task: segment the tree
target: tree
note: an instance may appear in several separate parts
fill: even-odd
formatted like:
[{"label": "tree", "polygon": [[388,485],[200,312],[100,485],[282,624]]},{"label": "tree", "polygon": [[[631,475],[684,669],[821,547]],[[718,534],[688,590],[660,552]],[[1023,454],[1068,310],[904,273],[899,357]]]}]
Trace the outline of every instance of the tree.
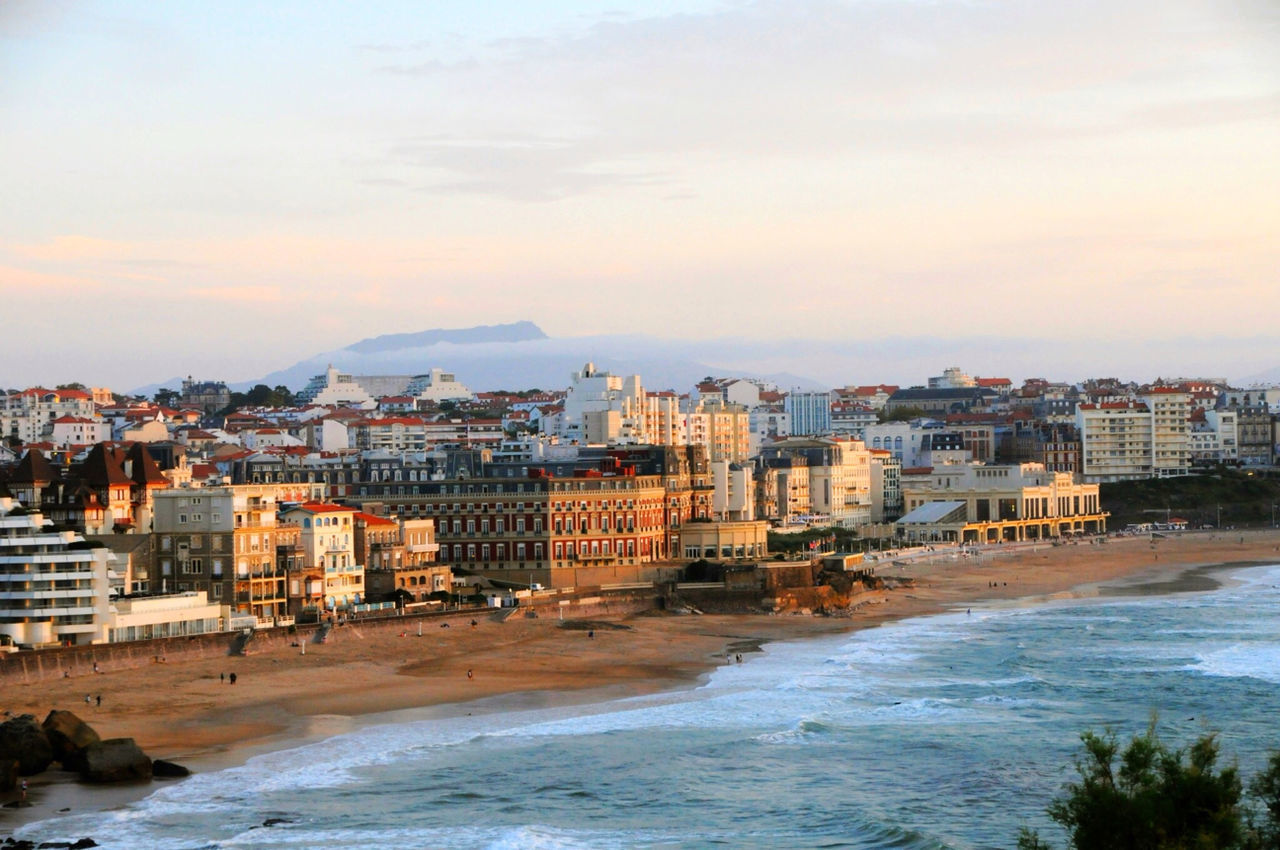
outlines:
[{"label": "tree", "polygon": [[[1066,794],[1048,807],[1048,815],[1068,832],[1069,847],[1079,850],[1261,850],[1280,847],[1280,753],[1272,756],[1270,767],[1251,782],[1250,791],[1262,800],[1266,813],[1260,826],[1252,812],[1242,805],[1242,783],[1236,766],[1216,768],[1219,752],[1216,734],[1204,734],[1186,750],[1171,750],[1156,737],[1154,721],[1144,734],[1135,736],[1116,760],[1119,748],[1115,734],[1086,732],[1081,736],[1085,753],[1076,763],[1081,781],[1067,785]],[[1034,831],[1021,830],[1018,841],[1019,850],[1052,850]]]},{"label": "tree", "polygon": [[167,388],[161,388],[155,392],[153,399],[156,404],[163,407],[170,407],[174,406],[181,394],[177,391]]}]

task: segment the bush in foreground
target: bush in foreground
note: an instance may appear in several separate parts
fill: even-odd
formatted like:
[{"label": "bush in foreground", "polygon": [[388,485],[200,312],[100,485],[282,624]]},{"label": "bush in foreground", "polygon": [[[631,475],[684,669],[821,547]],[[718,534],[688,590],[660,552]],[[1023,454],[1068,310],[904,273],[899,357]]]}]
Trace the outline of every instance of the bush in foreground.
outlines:
[{"label": "bush in foreground", "polygon": [[[1217,768],[1219,749],[1215,734],[1205,734],[1185,750],[1171,750],[1156,737],[1154,722],[1144,735],[1135,736],[1121,754],[1115,734],[1086,732],[1082,736],[1085,754],[1076,762],[1081,781],[1069,784],[1064,796],[1051,803],[1047,814],[1067,831],[1070,849],[1089,850],[1280,850],[1280,753],[1273,754],[1266,767],[1248,786],[1252,796],[1260,803],[1260,813],[1243,804],[1243,783],[1235,766]],[[1018,850],[1052,850],[1036,832],[1022,829],[1018,839]]]}]

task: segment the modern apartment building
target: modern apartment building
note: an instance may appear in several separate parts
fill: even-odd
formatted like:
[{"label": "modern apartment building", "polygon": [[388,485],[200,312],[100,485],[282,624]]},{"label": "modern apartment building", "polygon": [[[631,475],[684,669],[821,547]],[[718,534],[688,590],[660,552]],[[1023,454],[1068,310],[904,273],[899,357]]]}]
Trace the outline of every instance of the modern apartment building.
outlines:
[{"label": "modern apartment building", "polygon": [[1133,401],[1121,402],[1087,403],[1078,406],[1076,423],[1081,443],[1081,461],[1080,472],[1085,482],[1098,483],[1153,477],[1153,443],[1152,414],[1147,404]]},{"label": "modern apartment building", "polygon": [[109,597],[109,572],[113,555],[104,547],[92,547],[74,532],[53,530],[50,523],[41,513],[23,508],[15,499],[0,496],[0,634],[8,635],[15,644],[34,647],[99,643],[105,641],[110,618]]},{"label": "modern apartment building", "polygon": [[797,436],[820,436],[832,433],[830,393],[803,391],[794,387],[784,398],[784,409],[789,418],[790,434]]}]

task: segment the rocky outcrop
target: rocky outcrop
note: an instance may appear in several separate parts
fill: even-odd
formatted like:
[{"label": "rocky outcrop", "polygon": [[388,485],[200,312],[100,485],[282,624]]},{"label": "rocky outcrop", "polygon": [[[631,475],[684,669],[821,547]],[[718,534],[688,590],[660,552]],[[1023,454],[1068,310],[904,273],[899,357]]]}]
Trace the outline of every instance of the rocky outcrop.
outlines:
[{"label": "rocky outcrop", "polygon": [[16,789],[19,781],[19,762],[15,759],[9,759],[0,759],[0,792],[9,792]]},{"label": "rocky outcrop", "polygon": [[54,760],[60,762],[65,770],[82,771],[86,766],[84,752],[89,746],[100,741],[100,736],[86,723],[71,711],[52,710],[44,720],[42,727],[52,747]]},{"label": "rocky outcrop", "polygon": [[45,771],[53,761],[53,750],[48,738],[37,722],[33,715],[20,715],[0,724],[0,761],[15,760],[19,763],[19,774],[25,776],[33,775]]},{"label": "rocky outcrop", "polygon": [[152,778],[152,762],[132,738],[117,738],[100,741],[87,747],[84,753],[86,765],[80,774],[85,781],[100,783],[135,780],[143,780]]},{"label": "rocky outcrop", "polygon": [[152,773],[154,777],[161,778],[179,778],[189,776],[191,772],[188,768],[175,763],[160,759],[155,759],[152,764]]}]

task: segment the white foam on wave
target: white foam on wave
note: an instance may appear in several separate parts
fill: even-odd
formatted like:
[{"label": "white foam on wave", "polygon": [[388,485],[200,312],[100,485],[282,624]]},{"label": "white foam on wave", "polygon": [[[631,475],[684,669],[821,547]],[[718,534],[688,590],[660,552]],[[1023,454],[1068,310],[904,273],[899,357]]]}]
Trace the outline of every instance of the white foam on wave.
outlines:
[{"label": "white foam on wave", "polygon": [[1187,668],[1208,676],[1250,678],[1280,684],[1280,643],[1273,642],[1268,643],[1254,642],[1231,645],[1202,655],[1199,661]]},{"label": "white foam on wave", "polygon": [[672,839],[671,835],[650,831],[568,829],[537,824],[511,826],[384,829],[357,828],[316,830],[286,826],[246,831],[217,843],[220,848],[258,847],[293,848],[360,846],[393,848],[428,847],[442,850],[484,848],[488,850],[574,850],[581,848],[611,850],[666,843]]}]

